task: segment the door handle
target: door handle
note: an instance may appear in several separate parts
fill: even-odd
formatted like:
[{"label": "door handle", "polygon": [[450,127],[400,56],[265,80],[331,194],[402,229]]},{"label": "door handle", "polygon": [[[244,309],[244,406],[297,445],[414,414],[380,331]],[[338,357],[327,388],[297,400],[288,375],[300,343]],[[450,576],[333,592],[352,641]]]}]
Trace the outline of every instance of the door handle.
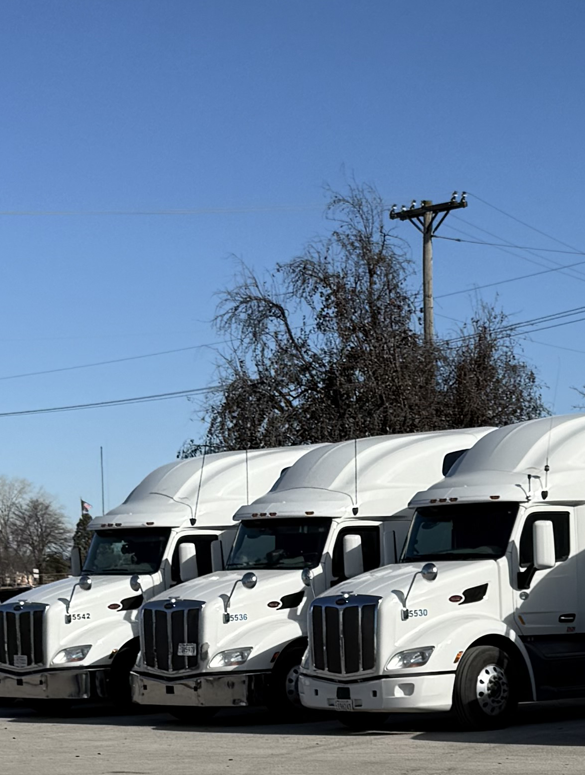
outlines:
[{"label": "door handle", "polygon": [[564,614],[560,615],[558,619],[559,623],[570,623],[574,622],[576,618],[576,614],[572,613],[568,613],[570,614]]}]

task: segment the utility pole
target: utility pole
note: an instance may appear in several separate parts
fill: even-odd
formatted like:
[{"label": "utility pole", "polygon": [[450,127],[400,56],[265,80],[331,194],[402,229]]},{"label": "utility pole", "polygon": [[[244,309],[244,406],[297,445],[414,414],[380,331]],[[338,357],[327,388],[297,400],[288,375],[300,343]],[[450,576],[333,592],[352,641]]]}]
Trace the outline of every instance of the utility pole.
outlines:
[{"label": "utility pole", "polygon": [[[397,210],[397,205],[393,205],[389,214],[391,220],[398,219],[404,221],[410,221],[423,234],[423,305],[424,341],[430,344],[434,338],[433,288],[432,247],[432,239],[450,211],[467,206],[466,192],[462,193],[460,200],[457,200],[457,192],[453,192],[452,198],[449,202],[434,204],[429,200],[422,200],[420,206],[416,207],[416,200],[412,201],[409,210],[403,205],[400,211]],[[435,223],[437,216],[442,213],[442,217]]]}]

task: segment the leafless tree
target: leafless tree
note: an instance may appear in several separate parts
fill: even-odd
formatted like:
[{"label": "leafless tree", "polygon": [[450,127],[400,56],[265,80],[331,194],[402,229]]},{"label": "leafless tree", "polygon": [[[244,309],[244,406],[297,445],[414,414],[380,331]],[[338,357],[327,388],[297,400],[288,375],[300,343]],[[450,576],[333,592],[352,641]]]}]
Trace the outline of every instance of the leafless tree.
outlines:
[{"label": "leafless tree", "polygon": [[[420,294],[412,289],[412,270],[403,245],[393,234],[380,195],[370,186],[350,185],[346,194],[331,193],[327,213],[332,226],[329,235],[311,241],[301,256],[277,265],[273,273],[264,279],[242,263],[233,285],[222,292],[215,322],[218,330],[234,343],[220,355],[219,376],[222,391],[203,410],[209,429],[204,443],[213,450],[276,446],[298,443],[341,440],[353,437],[513,422],[545,413],[535,373],[522,359],[514,338],[501,332],[505,317],[484,306],[453,342],[424,343],[419,327]],[[187,457],[202,450],[200,444],[187,442],[179,454]]]}]

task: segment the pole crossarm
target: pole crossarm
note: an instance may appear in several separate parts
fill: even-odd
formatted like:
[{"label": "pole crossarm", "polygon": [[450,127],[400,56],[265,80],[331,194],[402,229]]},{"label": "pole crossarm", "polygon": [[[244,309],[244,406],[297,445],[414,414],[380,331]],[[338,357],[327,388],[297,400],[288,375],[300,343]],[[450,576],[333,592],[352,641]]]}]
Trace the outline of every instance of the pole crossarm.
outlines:
[{"label": "pole crossarm", "polygon": [[388,216],[393,220],[409,221],[423,234],[423,311],[424,337],[425,341],[431,343],[434,338],[433,283],[432,256],[432,239],[451,210],[467,207],[466,192],[462,193],[461,198],[457,200],[457,192],[454,192],[450,201],[436,204],[429,200],[422,200],[419,207],[416,206],[416,199],[412,201],[410,208],[403,207],[398,211],[397,205],[393,205]]}]

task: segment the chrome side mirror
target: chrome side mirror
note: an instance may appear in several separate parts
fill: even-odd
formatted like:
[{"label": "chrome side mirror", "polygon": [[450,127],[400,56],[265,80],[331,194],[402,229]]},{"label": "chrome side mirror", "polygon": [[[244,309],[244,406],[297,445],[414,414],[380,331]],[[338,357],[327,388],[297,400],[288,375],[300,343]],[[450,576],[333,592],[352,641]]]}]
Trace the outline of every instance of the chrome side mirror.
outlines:
[{"label": "chrome side mirror", "polygon": [[141,591],[141,586],[139,576],[138,574],[133,574],[135,575],[132,575],[129,581],[130,586],[133,591],[137,592]]},{"label": "chrome side mirror", "polygon": [[313,572],[311,568],[305,567],[301,573],[301,581],[305,586],[310,587],[314,576]]},{"label": "chrome side mirror", "polygon": [[434,563],[430,562],[425,564],[421,570],[421,577],[427,581],[433,581],[436,579],[438,572],[437,566]]},{"label": "chrome side mirror", "polygon": [[256,574],[252,572],[248,572],[244,574],[241,580],[242,585],[247,589],[253,589],[256,585],[258,580]]},{"label": "chrome side mirror", "polygon": [[82,575],[79,582],[79,586],[82,590],[89,591],[92,587],[92,578],[86,575]]}]

